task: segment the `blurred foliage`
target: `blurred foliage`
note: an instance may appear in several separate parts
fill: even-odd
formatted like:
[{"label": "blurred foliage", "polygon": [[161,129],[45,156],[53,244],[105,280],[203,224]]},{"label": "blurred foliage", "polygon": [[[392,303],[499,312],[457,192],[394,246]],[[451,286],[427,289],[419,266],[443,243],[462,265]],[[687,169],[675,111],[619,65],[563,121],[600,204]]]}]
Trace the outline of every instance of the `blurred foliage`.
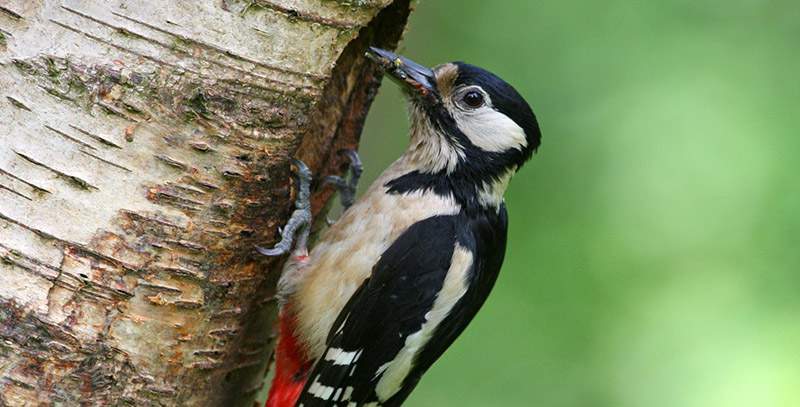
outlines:
[{"label": "blurred foliage", "polygon": [[[472,325],[423,379],[408,406],[735,407],[800,405],[800,198],[796,181],[800,143],[800,5],[795,1],[741,0],[717,1],[546,1],[426,0],[419,2],[401,51],[418,62],[431,65],[458,59],[487,68],[513,84],[530,102],[541,121],[544,137],[540,151],[512,182],[506,197],[510,215],[510,242],[504,268],[494,293]],[[361,149],[367,170],[363,187],[402,152],[407,142],[405,104],[395,86],[387,80],[370,114]]]}]

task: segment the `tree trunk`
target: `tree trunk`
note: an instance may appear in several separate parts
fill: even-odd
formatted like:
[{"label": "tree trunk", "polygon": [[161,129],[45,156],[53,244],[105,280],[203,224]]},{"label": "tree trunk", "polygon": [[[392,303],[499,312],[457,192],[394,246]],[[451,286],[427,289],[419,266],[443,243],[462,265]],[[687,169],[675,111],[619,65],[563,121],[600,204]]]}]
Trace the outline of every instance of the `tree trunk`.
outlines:
[{"label": "tree trunk", "polygon": [[[341,173],[347,163],[337,150],[355,147],[370,103],[379,82],[379,72],[361,56],[368,45],[395,48],[410,10],[409,0],[109,0],[0,0],[0,405],[248,405],[261,387],[273,346],[274,287],[282,261],[255,254],[254,244],[272,245],[294,206],[289,157],[304,159],[316,174]],[[313,198],[314,211],[320,211],[333,191],[319,187]]]}]

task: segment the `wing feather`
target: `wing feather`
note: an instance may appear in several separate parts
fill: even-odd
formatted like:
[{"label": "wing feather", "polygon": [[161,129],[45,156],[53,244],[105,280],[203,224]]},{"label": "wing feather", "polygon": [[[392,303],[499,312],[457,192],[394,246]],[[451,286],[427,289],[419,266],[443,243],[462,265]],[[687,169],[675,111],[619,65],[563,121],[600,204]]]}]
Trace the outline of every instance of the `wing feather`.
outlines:
[{"label": "wing feather", "polygon": [[[483,303],[495,280],[503,259],[506,235],[505,207],[495,215],[470,218],[462,215],[435,216],[412,225],[384,252],[369,277],[350,299],[331,328],[325,352],[315,365],[297,404],[304,407],[329,406],[396,406],[403,402],[423,374],[463,330]],[[436,318],[431,311],[445,283],[457,250],[468,250],[470,262],[463,262],[464,288],[436,322],[432,332],[425,332],[426,337],[418,338],[425,323]],[[411,366],[406,369],[390,369],[401,351],[412,352]],[[417,339],[420,345],[411,348],[405,346]]]}]

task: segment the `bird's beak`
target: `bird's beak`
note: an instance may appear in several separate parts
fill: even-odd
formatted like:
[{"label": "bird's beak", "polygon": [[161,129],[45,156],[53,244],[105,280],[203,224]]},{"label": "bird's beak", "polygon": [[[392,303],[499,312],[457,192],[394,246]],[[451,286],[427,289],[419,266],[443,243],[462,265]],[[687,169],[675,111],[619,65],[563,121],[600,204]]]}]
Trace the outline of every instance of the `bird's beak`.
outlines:
[{"label": "bird's beak", "polygon": [[403,87],[405,91],[412,95],[427,97],[435,96],[436,90],[434,72],[430,69],[402,56],[400,56],[392,52],[374,47],[370,47],[366,54],[367,57],[379,64],[381,68]]}]

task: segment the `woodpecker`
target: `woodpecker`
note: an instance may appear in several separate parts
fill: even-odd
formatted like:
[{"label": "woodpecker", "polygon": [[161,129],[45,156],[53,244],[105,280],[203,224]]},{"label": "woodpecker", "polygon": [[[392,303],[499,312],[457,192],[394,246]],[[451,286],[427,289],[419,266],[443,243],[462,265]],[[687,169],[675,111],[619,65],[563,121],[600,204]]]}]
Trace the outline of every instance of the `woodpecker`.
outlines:
[{"label": "woodpecker", "polygon": [[[309,170],[298,161],[300,189],[296,212],[283,230],[281,242],[273,249],[257,248],[266,255],[287,253],[295,233],[299,233],[298,243],[285,266],[279,284],[279,337],[276,349],[276,371],[266,407],[311,406],[398,406],[407,398],[425,372],[455,340],[483,305],[498,276],[506,251],[507,215],[503,195],[511,178],[539,147],[541,136],[536,117],[523,97],[510,85],[487,70],[462,62],[446,63],[431,69],[385,50],[371,47],[366,54],[403,88],[409,102],[410,142],[406,151],[321,236],[310,252],[305,247],[310,219],[308,201]],[[350,199],[361,168],[356,156],[351,154],[353,179],[327,178]]]}]

